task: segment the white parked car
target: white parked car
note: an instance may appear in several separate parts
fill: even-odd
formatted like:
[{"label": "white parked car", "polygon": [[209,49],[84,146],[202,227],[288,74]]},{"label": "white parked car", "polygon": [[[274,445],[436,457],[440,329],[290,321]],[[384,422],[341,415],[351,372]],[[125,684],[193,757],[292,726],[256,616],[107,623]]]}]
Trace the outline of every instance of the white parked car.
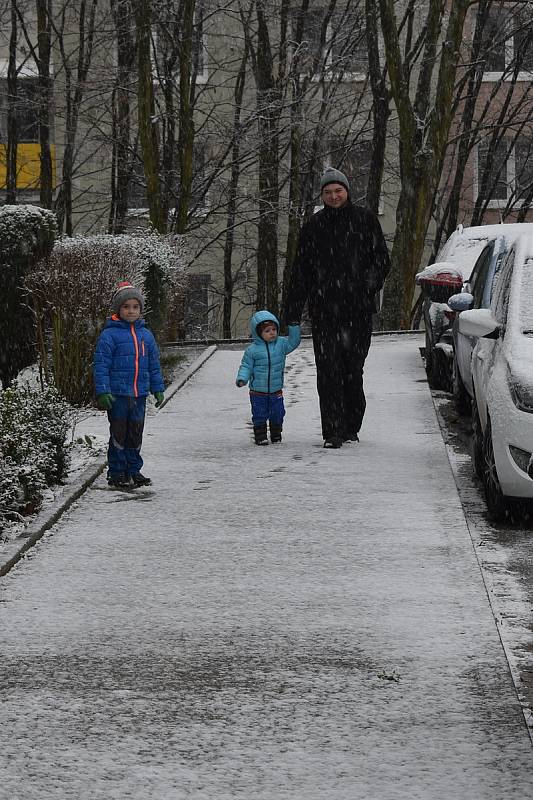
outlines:
[{"label": "white parked car", "polygon": [[477,341],[474,337],[467,337],[461,334],[459,327],[460,313],[468,309],[489,308],[505,256],[518,236],[526,234],[533,235],[533,223],[508,223],[510,224],[491,225],[475,229],[480,232],[486,229],[489,239],[476,262],[469,277],[463,284],[461,293],[453,295],[447,300],[448,306],[456,314],[452,324],[453,350],[452,390],[457,410],[462,414],[471,414],[471,401],[474,393],[472,377],[472,351]]},{"label": "white parked car", "polygon": [[506,514],[513,498],[533,500],[533,234],[524,233],[518,236],[504,259],[489,307],[462,311],[459,318],[459,330],[462,335],[476,337],[477,341],[472,354],[472,371],[474,398],[472,406],[474,465],[483,482],[489,514],[494,519],[502,519]]},{"label": "white parked car", "polygon": [[479,256],[489,241],[500,235],[502,225],[477,226],[464,228],[461,224],[451,235],[439,251],[435,263],[430,265],[416,275],[416,283],[421,289],[424,298],[423,311],[425,334],[425,364],[428,381],[431,388],[452,391],[453,347],[452,324],[456,313],[447,305],[449,297],[460,291],[464,282],[468,279]]}]

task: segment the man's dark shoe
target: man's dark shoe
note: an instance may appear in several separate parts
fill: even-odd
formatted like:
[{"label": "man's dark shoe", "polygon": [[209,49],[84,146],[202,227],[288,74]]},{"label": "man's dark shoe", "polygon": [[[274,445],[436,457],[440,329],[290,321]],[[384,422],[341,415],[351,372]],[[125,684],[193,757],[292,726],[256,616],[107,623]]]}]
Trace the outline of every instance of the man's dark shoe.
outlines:
[{"label": "man's dark shoe", "polygon": [[131,488],[132,484],[129,477],[123,473],[117,473],[119,474],[112,475],[108,474],[107,479],[109,486],[119,488]]},{"label": "man's dark shoe", "polygon": [[333,436],[328,438],[324,441],[324,448],[337,449],[341,447],[343,443],[342,438],[337,436]]},{"label": "man's dark shoe", "polygon": [[135,487],[139,487],[151,485],[152,481],[149,477],[143,475],[139,472],[131,475],[132,482]]},{"label": "man's dark shoe", "polygon": [[346,433],[343,438],[344,443],[345,442],[359,442],[359,438],[357,433]]}]

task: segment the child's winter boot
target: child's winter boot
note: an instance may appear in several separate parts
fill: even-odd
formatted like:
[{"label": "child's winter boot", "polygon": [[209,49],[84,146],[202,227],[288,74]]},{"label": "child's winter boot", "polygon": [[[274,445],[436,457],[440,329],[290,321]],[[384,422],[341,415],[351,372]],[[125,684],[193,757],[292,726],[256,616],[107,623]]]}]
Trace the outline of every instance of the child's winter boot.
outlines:
[{"label": "child's winter boot", "polygon": [[129,476],[124,473],[120,473],[112,474],[108,472],[107,477],[108,485],[112,487],[121,488],[131,488],[131,481]]},{"label": "child's winter boot", "polygon": [[255,444],[260,445],[268,445],[267,431],[267,427],[266,423],[254,426],[254,436]]},{"label": "child's winter boot", "polygon": [[141,472],[131,474],[131,479],[134,487],[139,487],[151,485],[152,481],[149,477],[142,474]]},{"label": "child's winter boot", "polygon": [[270,424],[270,438],[272,443],[280,443],[282,440],[282,424],[271,423]]}]

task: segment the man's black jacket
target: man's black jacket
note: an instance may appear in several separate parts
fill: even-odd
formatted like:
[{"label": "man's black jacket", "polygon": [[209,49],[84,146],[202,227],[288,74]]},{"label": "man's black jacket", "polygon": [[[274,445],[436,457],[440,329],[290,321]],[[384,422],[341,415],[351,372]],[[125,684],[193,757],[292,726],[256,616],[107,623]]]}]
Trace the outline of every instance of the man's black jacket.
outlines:
[{"label": "man's black jacket", "polygon": [[381,288],[390,267],[390,260],[385,240],[377,216],[368,208],[353,205],[350,201],[340,209],[325,207],[314,215],[303,227],[300,234],[297,256],[293,265],[283,316],[286,322],[299,321],[307,299],[313,328],[339,323],[357,324],[357,320],[362,317],[368,318],[375,309],[374,296]]}]

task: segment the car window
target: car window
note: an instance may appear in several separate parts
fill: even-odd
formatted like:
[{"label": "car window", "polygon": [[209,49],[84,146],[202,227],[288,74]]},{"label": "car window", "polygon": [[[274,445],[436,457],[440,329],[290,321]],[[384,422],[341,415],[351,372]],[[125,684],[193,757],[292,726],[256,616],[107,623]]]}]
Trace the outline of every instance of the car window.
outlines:
[{"label": "car window", "polygon": [[482,304],[484,289],[493,253],[494,243],[492,243],[486,247],[477,261],[472,272],[469,282],[474,299],[473,308],[480,308]]},{"label": "car window", "polygon": [[498,251],[493,258],[492,278],[489,274],[489,281],[490,285],[486,283],[484,298],[484,307],[489,308],[491,305],[492,296],[498,281],[498,279],[501,273],[503,264],[508,251],[508,248],[506,244],[502,242],[499,247]]},{"label": "car window", "polygon": [[513,271],[515,256],[515,252],[512,248],[506,258],[502,268],[500,277],[496,285],[493,305],[495,318],[500,324],[505,325],[507,318],[511,278]]},{"label": "car window", "polygon": [[524,333],[533,333],[533,259],[530,258],[525,261],[522,273],[520,288],[520,327]]}]

